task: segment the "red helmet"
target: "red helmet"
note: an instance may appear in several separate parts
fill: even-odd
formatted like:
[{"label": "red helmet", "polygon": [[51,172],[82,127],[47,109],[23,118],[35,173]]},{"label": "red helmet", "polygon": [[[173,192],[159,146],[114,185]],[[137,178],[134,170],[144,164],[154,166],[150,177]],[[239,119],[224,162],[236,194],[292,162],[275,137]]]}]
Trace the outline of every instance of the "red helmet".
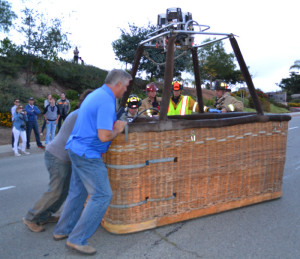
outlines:
[{"label": "red helmet", "polygon": [[172,90],[176,91],[183,90],[183,86],[182,82],[178,81],[174,81],[173,83],[172,81]]},{"label": "red helmet", "polygon": [[146,90],[148,92],[154,92],[155,90],[155,93],[158,89],[155,84],[156,83],[149,83],[148,85],[147,83]]}]

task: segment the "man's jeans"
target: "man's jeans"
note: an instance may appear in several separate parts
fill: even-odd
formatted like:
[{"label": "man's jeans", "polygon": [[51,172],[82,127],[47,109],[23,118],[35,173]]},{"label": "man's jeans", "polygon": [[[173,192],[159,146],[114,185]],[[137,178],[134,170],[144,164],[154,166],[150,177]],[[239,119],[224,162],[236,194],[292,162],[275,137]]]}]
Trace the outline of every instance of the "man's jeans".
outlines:
[{"label": "man's jeans", "polygon": [[[46,124],[46,131],[45,144],[48,144],[49,142],[49,138],[50,138],[50,142],[54,139],[55,135],[56,126],[55,121],[48,121],[48,124]],[[51,139],[50,136],[50,134],[51,135]]]},{"label": "man's jeans", "polygon": [[[63,235],[69,235],[68,241],[74,244],[81,245],[86,245],[88,240],[96,231],[103,217],[112,198],[112,193],[106,168],[102,158],[96,158],[90,159],[83,156],[79,156],[69,149],[68,151],[72,164],[72,173],[69,192],[62,214],[54,230],[54,234]],[[89,193],[90,197],[84,209],[84,204]]]},{"label": "man's jeans", "polygon": [[68,193],[70,180],[71,176],[71,163],[60,160],[56,157],[47,151],[45,151],[44,160],[45,158],[45,164],[48,171],[50,179],[48,191],[44,193],[42,197],[35,204],[33,208],[28,211],[25,217],[27,220],[38,223],[42,222],[46,222],[53,213],[57,212],[66,199]]},{"label": "man's jeans", "polygon": [[36,142],[38,146],[42,146],[42,144],[40,140],[39,133],[39,131],[37,121],[28,121],[27,123],[26,121],[26,126],[27,142],[27,148],[31,147],[30,146],[30,139],[32,128],[34,131]]}]

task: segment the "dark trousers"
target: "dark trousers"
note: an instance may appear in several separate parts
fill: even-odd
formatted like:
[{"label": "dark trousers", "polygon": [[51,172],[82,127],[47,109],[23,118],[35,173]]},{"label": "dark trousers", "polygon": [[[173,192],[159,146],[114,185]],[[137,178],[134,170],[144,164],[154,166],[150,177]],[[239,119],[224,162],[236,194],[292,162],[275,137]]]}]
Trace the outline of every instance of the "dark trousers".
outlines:
[{"label": "dark trousers", "polygon": [[58,122],[57,128],[58,126],[58,131],[59,131],[62,124],[62,119],[64,121],[66,119],[67,115],[60,115]]},{"label": "dark trousers", "polygon": [[26,127],[27,143],[27,148],[30,148],[30,138],[32,129],[33,129],[35,136],[36,142],[38,146],[42,146],[42,144],[40,140],[39,133],[38,125],[36,121],[30,121],[26,123]]},{"label": "dark trousers", "polygon": [[42,126],[41,132],[42,134],[46,126],[46,121],[45,118]]}]

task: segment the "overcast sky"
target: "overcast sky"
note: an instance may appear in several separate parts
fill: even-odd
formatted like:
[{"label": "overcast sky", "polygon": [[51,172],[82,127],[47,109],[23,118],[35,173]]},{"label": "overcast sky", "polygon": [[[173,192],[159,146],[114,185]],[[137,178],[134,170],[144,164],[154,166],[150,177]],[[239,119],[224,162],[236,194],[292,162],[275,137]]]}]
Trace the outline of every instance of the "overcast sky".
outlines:
[{"label": "overcast sky", "polygon": [[[280,83],[281,79],[289,76],[289,69],[296,59],[300,60],[300,21],[299,16],[300,0],[254,0],[248,1],[234,0],[186,1],[154,0],[146,1],[138,0],[116,1],[82,0],[48,0],[44,1],[32,0],[9,0],[12,4],[14,12],[21,9],[25,6],[44,12],[50,17],[64,17],[63,21],[65,30],[71,33],[69,38],[74,46],[78,46],[79,54],[86,63],[107,70],[114,68],[126,68],[122,64],[116,61],[112,46],[112,42],[121,36],[120,28],[128,28],[128,23],[146,27],[149,22],[156,25],[158,14],[165,13],[166,9],[172,7],[180,7],[183,12],[191,12],[195,21],[210,26],[210,32],[232,33],[238,36],[237,40],[246,63],[250,68],[250,72],[253,76],[254,86],[265,91],[273,91],[280,90],[275,83]],[[70,60],[73,56],[73,48],[63,57]],[[224,41],[227,50],[232,51],[228,38]],[[201,37],[196,40],[202,42],[205,38]]]}]

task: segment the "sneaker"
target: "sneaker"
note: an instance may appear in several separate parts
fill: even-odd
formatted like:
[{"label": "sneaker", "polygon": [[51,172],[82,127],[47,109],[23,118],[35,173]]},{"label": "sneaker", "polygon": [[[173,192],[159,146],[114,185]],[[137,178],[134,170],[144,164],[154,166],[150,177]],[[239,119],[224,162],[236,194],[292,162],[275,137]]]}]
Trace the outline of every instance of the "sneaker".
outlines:
[{"label": "sneaker", "polygon": [[68,240],[66,243],[66,246],[82,254],[88,255],[92,255],[96,253],[97,251],[96,249],[90,246],[86,245],[79,245],[71,243]]},{"label": "sneaker", "polygon": [[20,151],[25,155],[30,155],[30,152],[24,151]]},{"label": "sneaker", "polygon": [[38,225],[35,223],[25,219],[24,217],[23,220],[23,221],[26,226],[33,232],[41,232],[45,231],[45,228],[39,225]]},{"label": "sneaker", "polygon": [[41,145],[37,147],[43,149],[46,147],[42,145]]},{"label": "sneaker", "polygon": [[29,145],[28,147],[27,145],[26,149],[30,149]]},{"label": "sneaker", "polygon": [[21,156],[21,154],[19,153],[15,153],[16,158],[17,157]]}]

